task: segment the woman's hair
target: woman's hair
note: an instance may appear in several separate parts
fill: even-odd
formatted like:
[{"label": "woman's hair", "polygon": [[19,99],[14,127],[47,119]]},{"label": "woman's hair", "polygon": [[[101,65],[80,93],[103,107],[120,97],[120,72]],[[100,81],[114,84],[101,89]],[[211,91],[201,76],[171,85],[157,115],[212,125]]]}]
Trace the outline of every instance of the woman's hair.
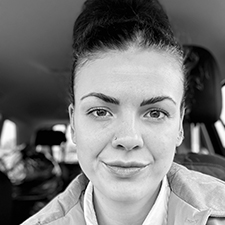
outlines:
[{"label": "woman's hair", "polygon": [[74,24],[73,37],[73,62],[71,82],[71,94],[72,102],[74,103],[74,77],[80,67],[88,58],[93,57],[97,53],[109,50],[126,50],[129,46],[133,45],[144,48],[154,47],[156,48],[165,50],[175,55],[182,64],[183,62],[183,52],[172,31],[168,17],[161,5],[157,0],[87,0],[84,5],[81,13]]}]

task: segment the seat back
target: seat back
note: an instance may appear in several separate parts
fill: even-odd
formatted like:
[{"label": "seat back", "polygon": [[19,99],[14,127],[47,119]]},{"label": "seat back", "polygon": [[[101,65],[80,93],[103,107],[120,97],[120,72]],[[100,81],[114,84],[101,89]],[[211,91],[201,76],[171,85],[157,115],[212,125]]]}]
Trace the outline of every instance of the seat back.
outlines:
[{"label": "seat back", "polygon": [[225,158],[218,155],[210,155],[200,154],[189,152],[191,153],[183,154],[176,154],[175,157],[174,161],[188,168],[188,169],[197,171],[215,177],[224,181],[225,181]]},{"label": "seat back", "polygon": [[0,224],[9,225],[11,224],[12,212],[12,186],[11,182],[7,176],[7,175],[0,171]]}]

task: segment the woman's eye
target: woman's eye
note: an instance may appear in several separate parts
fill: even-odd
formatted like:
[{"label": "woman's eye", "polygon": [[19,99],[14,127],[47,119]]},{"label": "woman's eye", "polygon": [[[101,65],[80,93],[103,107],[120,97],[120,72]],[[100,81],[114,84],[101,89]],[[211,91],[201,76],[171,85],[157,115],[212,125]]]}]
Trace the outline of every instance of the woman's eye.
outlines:
[{"label": "woman's eye", "polygon": [[163,118],[168,117],[168,113],[165,112],[161,110],[159,110],[153,109],[155,110],[150,110],[145,116],[152,119],[158,119],[156,120],[165,119]]},{"label": "woman's eye", "polygon": [[104,109],[96,109],[89,111],[88,114],[93,116],[97,118],[104,118],[112,116],[112,114],[106,110]]}]

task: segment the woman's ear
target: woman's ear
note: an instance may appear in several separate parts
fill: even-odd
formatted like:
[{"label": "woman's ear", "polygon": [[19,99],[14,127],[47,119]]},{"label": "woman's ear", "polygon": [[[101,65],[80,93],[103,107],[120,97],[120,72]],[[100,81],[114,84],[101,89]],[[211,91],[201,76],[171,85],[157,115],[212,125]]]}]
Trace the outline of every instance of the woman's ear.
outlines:
[{"label": "woman's ear", "polygon": [[75,145],[76,141],[76,136],[75,127],[74,112],[74,108],[73,104],[70,104],[68,108],[69,114],[70,124],[71,130],[71,134],[72,140],[74,143]]},{"label": "woman's ear", "polygon": [[180,146],[183,141],[184,137],[184,136],[183,121],[185,113],[185,109],[184,106],[181,110],[180,121],[179,128],[179,132],[177,138],[177,143],[176,145],[177,147]]},{"label": "woman's ear", "polygon": [[183,129],[181,129],[178,134],[177,139],[176,147],[177,146],[178,147],[182,144],[184,137],[184,133]]}]

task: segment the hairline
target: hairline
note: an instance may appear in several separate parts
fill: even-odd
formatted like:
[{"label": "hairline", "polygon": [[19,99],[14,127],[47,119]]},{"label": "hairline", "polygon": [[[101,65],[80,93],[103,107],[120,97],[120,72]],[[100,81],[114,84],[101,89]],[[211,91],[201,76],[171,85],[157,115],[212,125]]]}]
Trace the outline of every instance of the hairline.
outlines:
[{"label": "hairline", "polygon": [[89,62],[99,59],[105,56],[107,53],[115,51],[116,52],[124,52],[128,50],[133,47],[137,49],[141,49],[149,51],[156,51],[164,53],[171,55],[178,64],[179,68],[180,66],[180,71],[183,75],[181,82],[182,81],[184,85],[183,91],[183,95],[181,105],[181,110],[185,108],[185,102],[184,104],[185,98],[186,87],[185,74],[185,69],[183,63],[183,52],[178,50],[176,46],[166,45],[162,43],[156,44],[154,43],[149,45],[145,44],[140,44],[139,42],[135,41],[131,41],[122,45],[122,47],[119,47],[115,45],[111,47],[106,46],[102,46],[97,49],[91,51],[87,51],[82,54],[82,56],[79,56],[77,61],[76,64],[77,64],[74,71],[73,72],[73,85],[72,89],[73,93],[73,98],[74,98],[72,102],[75,104],[75,94],[76,84],[75,80],[78,75],[81,68]]},{"label": "hairline", "polygon": [[155,43],[149,45],[145,44],[140,44],[139,42],[135,41],[131,41],[126,43],[121,47],[120,45],[119,47],[115,45],[111,47],[107,46],[102,46],[98,48],[91,51],[84,51],[82,55],[79,56],[76,62],[76,66],[73,72],[73,75],[74,79],[75,79],[81,68],[88,62],[94,61],[94,60],[102,58],[106,54],[110,52],[124,52],[128,50],[133,47],[133,48],[142,50],[153,51],[151,50],[156,51],[168,54],[172,56],[178,63],[179,64],[182,71],[180,72],[184,73],[183,62],[183,52],[178,50],[176,46],[174,46],[166,45],[160,42],[159,44],[155,44]]}]

